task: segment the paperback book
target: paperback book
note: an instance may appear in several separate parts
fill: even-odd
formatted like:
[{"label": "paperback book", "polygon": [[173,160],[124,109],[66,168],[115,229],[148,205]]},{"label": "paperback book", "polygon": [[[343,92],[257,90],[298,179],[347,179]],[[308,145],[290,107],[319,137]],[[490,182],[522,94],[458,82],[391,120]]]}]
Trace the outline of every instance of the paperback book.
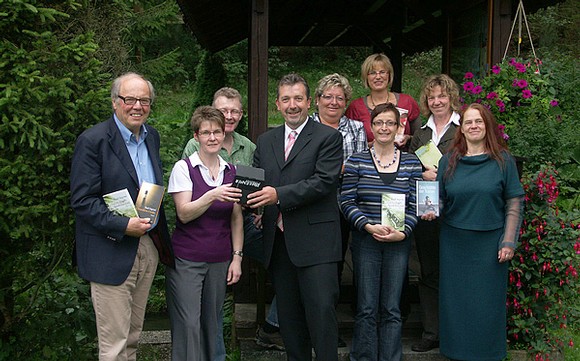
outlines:
[{"label": "paperback book", "polygon": [[402,231],[404,230],[405,220],[405,194],[393,193],[382,193],[381,212],[381,224],[391,226],[397,230]]},{"label": "paperback book", "polygon": [[439,183],[435,181],[416,181],[416,215],[420,216],[429,212],[434,212],[436,216],[439,216]]},{"label": "paperback book", "polygon": [[240,165],[236,165],[236,176],[232,185],[237,188],[242,189],[242,195],[240,200],[240,204],[247,205],[247,198],[248,194],[252,193],[259,190],[263,188],[264,183],[265,179],[265,174],[264,169],[248,166]]},{"label": "paperback book", "polygon": [[415,153],[421,162],[425,167],[432,167],[437,168],[440,158],[441,160],[442,155],[438,148],[432,140],[428,140],[430,141],[416,150]]},{"label": "paperback book", "polygon": [[109,210],[117,215],[131,218],[132,217],[138,217],[137,211],[132,200],[128,190],[125,188],[120,190],[103,195],[103,199]]},{"label": "paperback book", "polygon": [[165,187],[163,186],[147,182],[142,182],[139,193],[136,200],[136,208],[140,218],[149,218],[153,228],[157,224],[160,210],[165,191]]}]

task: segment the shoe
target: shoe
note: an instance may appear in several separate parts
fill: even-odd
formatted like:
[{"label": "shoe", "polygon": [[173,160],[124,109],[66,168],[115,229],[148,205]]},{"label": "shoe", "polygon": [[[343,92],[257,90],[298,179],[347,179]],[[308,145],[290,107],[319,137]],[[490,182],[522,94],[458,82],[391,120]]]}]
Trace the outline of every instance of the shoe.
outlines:
[{"label": "shoe", "polygon": [[439,341],[429,340],[423,339],[418,343],[416,344],[411,347],[412,351],[419,352],[426,352],[428,351],[439,347]]},{"label": "shoe", "polygon": [[344,340],[340,337],[338,337],[338,348],[342,348],[347,346]]},{"label": "shoe", "polygon": [[267,333],[260,327],[257,331],[255,340],[256,344],[262,347],[269,349],[273,349],[281,351],[285,350],[284,342],[280,333],[281,332]]}]

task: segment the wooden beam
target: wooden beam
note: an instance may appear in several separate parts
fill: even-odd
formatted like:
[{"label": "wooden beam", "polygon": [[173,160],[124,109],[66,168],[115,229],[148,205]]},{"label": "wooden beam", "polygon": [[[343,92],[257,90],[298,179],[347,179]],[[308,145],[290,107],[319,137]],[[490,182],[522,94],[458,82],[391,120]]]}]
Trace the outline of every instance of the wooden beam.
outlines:
[{"label": "wooden beam", "polygon": [[[248,84],[249,88],[248,95],[248,134],[251,140],[255,143],[259,135],[265,132],[268,127],[268,40],[269,0],[251,0],[251,19],[249,45],[249,59]],[[257,299],[256,322],[261,325],[265,320],[265,271],[258,271],[259,276],[257,282]]]},{"label": "wooden beam", "polygon": [[269,0],[249,0],[252,2],[251,11],[251,26],[249,44],[249,60],[248,83],[249,87],[248,96],[248,134],[251,140],[256,142],[258,136],[267,130],[268,122],[268,42]]}]

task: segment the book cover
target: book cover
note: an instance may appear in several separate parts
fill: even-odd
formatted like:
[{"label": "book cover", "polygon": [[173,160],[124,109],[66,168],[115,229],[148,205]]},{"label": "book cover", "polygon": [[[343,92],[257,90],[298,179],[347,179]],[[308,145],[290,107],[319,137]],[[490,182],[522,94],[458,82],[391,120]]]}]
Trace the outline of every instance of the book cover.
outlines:
[{"label": "book cover", "polygon": [[439,216],[439,183],[435,181],[416,181],[416,215],[419,216],[429,212],[434,212],[436,216]]},{"label": "book cover", "polygon": [[147,182],[142,182],[139,193],[136,200],[136,208],[140,218],[149,218],[153,228],[157,224],[162,201],[164,196],[165,188],[166,187]]},{"label": "book cover", "polygon": [[418,158],[425,167],[433,167],[437,168],[439,161],[442,156],[441,152],[439,150],[432,140],[428,140],[430,141],[416,150],[415,153]]},{"label": "book cover", "polygon": [[129,217],[137,217],[137,211],[132,200],[131,196],[126,188],[120,190],[103,195],[103,199],[109,210],[116,214],[120,216]]},{"label": "book cover", "polygon": [[265,179],[265,173],[264,169],[241,165],[236,165],[236,176],[232,185],[237,188],[242,189],[242,196],[240,200],[240,204],[245,205],[247,204],[247,198],[248,194],[252,193],[259,190],[263,188],[264,183]]},{"label": "book cover", "polygon": [[405,217],[405,212],[406,198],[405,194],[393,193],[382,193],[381,212],[381,224],[391,226],[400,231],[404,231]]}]

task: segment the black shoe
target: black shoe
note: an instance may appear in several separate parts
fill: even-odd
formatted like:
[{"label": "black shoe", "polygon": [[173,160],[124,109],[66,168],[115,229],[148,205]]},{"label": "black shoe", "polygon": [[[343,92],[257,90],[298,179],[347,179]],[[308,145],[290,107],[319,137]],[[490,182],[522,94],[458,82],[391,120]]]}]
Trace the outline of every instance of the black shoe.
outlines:
[{"label": "black shoe", "polygon": [[338,348],[342,348],[347,346],[344,340],[340,337],[338,337]]},{"label": "black shoe", "polygon": [[416,344],[411,347],[412,351],[419,352],[426,352],[428,351],[439,347],[439,341],[429,340],[423,339],[418,343]]},{"label": "black shoe", "polygon": [[279,332],[271,333],[266,333],[261,327],[257,329],[255,342],[260,346],[269,349],[273,349],[281,351],[284,351],[285,347],[280,333]]}]

